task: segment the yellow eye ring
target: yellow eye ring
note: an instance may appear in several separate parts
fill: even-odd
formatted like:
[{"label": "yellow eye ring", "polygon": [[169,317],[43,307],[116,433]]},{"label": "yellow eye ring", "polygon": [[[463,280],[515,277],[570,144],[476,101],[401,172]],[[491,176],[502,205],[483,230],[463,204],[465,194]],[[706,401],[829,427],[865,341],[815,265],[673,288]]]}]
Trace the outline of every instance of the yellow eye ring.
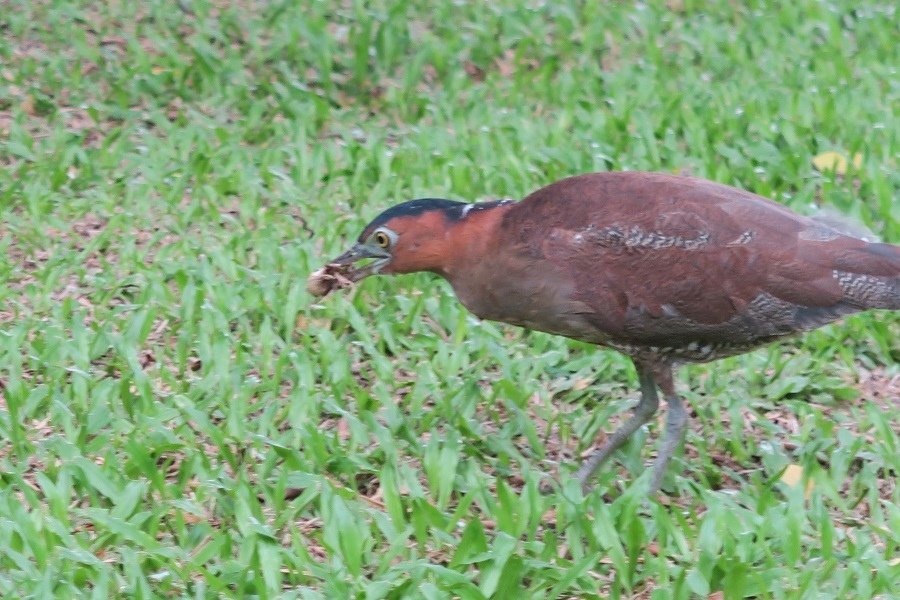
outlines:
[{"label": "yellow eye ring", "polygon": [[390,240],[389,236],[385,233],[379,231],[374,234],[374,240],[377,245],[382,248],[387,248],[390,244]]}]

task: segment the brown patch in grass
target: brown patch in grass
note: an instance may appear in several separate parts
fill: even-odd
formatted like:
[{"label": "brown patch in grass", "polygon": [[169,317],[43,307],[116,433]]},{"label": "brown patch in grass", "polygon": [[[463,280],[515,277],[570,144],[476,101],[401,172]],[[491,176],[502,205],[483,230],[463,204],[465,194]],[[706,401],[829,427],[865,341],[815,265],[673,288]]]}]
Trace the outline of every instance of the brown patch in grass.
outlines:
[{"label": "brown patch in grass", "polygon": [[[872,402],[886,411],[893,412],[900,409],[900,373],[889,374],[885,368],[881,367],[873,370],[860,369],[859,374],[859,380],[856,386],[860,393],[859,402]],[[900,423],[895,420],[892,424],[895,431],[900,432]]]}]

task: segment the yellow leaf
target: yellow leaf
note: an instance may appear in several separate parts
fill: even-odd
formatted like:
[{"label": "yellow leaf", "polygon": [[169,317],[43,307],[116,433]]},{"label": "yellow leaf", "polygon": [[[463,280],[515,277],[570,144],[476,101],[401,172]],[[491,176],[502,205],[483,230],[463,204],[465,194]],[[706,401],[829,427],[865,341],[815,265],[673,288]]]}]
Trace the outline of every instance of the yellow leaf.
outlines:
[{"label": "yellow leaf", "polygon": [[[781,477],[781,481],[787,485],[792,487],[797,486],[801,483],[803,476],[803,469],[800,465],[794,464],[789,464],[786,468]],[[814,483],[812,479],[808,479],[804,493],[805,498],[809,498],[810,495],[814,487]]]},{"label": "yellow leaf", "polygon": [[790,486],[795,486],[800,483],[801,479],[802,479],[803,469],[800,465],[794,464],[789,464],[786,468],[781,477],[782,482]]},{"label": "yellow leaf", "polygon": [[[821,172],[828,171],[833,171],[838,175],[842,175],[846,174],[848,166],[848,160],[846,156],[834,151],[828,151],[815,156],[812,160],[814,167]],[[859,169],[862,164],[862,156],[859,152],[853,156],[852,163],[855,168]]]}]

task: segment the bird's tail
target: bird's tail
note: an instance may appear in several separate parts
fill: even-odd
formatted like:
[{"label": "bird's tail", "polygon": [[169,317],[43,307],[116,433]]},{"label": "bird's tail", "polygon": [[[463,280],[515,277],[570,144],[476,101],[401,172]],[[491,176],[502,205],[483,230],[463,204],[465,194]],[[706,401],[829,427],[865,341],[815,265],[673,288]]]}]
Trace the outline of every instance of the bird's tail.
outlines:
[{"label": "bird's tail", "polygon": [[863,246],[841,254],[834,262],[834,274],[842,289],[845,303],[853,305],[862,310],[871,309],[879,309],[900,310],[900,246],[882,243],[868,243]]}]

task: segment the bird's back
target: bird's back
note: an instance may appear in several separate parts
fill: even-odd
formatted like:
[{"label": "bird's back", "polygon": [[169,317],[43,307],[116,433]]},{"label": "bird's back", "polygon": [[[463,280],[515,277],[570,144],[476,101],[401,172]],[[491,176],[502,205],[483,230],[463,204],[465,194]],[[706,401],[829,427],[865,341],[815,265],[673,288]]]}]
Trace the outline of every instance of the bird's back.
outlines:
[{"label": "bird's back", "polygon": [[[531,266],[523,276],[522,290],[543,289],[546,280],[563,281],[567,296],[563,311],[575,313],[583,331],[582,339],[597,340],[634,355],[644,352],[664,353],[681,360],[707,360],[741,352],[790,334],[820,326],[849,313],[872,308],[900,309],[900,247],[870,242],[840,233],[833,228],[752,193],[704,180],[653,173],[595,173],[569,178],[540,189],[506,211],[498,238],[515,241],[508,250],[524,257]],[[562,315],[571,322],[574,315]]]}]

